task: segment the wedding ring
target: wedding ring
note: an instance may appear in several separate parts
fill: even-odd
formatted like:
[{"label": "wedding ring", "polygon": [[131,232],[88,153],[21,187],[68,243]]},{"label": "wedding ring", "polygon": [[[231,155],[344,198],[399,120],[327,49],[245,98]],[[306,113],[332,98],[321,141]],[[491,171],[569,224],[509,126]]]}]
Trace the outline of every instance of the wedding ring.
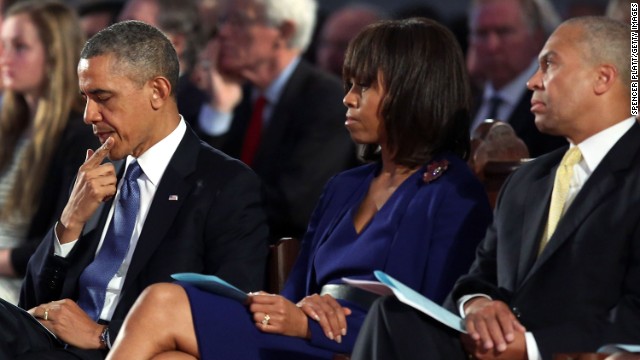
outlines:
[{"label": "wedding ring", "polygon": [[265,315],[261,323],[262,323],[263,326],[265,326],[269,325],[270,316],[267,314],[265,314]]},{"label": "wedding ring", "polygon": [[49,309],[46,309],[44,312],[43,320],[48,321],[49,313]]}]

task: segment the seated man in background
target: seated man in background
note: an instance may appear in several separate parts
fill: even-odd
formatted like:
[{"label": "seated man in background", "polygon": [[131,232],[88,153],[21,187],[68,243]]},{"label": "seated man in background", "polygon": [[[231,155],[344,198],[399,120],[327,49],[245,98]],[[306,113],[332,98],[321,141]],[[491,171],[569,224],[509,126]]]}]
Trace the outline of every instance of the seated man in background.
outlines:
[{"label": "seated man in background", "polygon": [[478,74],[485,79],[481,95],[477,99],[471,130],[472,133],[487,118],[499,120],[509,123],[514,129],[516,133],[525,143],[532,157],[536,157],[565,145],[567,141],[561,137],[543,133],[536,128],[533,116],[529,110],[532,92],[526,89],[526,82],[534,73],[537,65],[536,56],[547,38],[559,23],[559,17],[547,0],[472,0],[469,11],[469,34],[468,65],[472,74]]},{"label": "seated man in background", "polygon": [[[101,31],[85,44],[78,67],[80,91],[86,99],[84,121],[91,126],[103,145],[95,151],[88,149],[85,163],[81,166],[69,200],[59,221],[44,239],[29,264],[20,304],[57,338],[55,339],[26,312],[0,301],[0,358],[63,359],[103,359],[118,333],[126,315],[143,289],[153,283],[171,281],[170,274],[178,272],[198,272],[215,274],[246,291],[259,289],[263,285],[268,233],[261,204],[259,182],[255,174],[239,162],[202,143],[177,112],[175,88],[178,80],[178,59],[172,44],[158,29],[138,21],[128,21],[113,25]],[[106,157],[120,163],[102,163]]]},{"label": "seated man in background", "polygon": [[[263,181],[267,214],[272,239],[288,236],[301,237],[304,233],[314,207],[318,200],[324,185],[330,177],[355,164],[355,149],[344,126],[345,118],[342,100],[344,89],[339,79],[312,66],[299,56],[309,45],[315,22],[316,0],[226,0],[221,2],[219,28],[220,51],[217,66],[221,73],[234,76],[249,83],[244,89],[242,101],[235,107],[210,101],[208,110],[202,110],[200,122],[201,128],[210,128],[212,136],[225,139],[206,139],[216,143],[222,151],[241,160],[254,169]],[[209,93],[222,95],[214,89]],[[227,122],[227,126],[220,126],[220,122]]]},{"label": "seated man in background", "polygon": [[593,352],[604,343],[632,343],[640,338],[640,216],[640,202],[640,126],[630,114],[630,31],[628,25],[603,17],[587,17],[568,20],[552,34],[539,55],[539,68],[527,84],[533,92],[532,107],[537,127],[545,133],[567,137],[571,145],[526,163],[511,176],[504,186],[496,208],[494,222],[480,246],[470,272],[458,281],[451,294],[463,315],[468,334],[457,333],[392,298],[374,304],[355,347],[352,359],[467,359],[469,355],[479,359],[552,359],[552,354],[568,352]]}]

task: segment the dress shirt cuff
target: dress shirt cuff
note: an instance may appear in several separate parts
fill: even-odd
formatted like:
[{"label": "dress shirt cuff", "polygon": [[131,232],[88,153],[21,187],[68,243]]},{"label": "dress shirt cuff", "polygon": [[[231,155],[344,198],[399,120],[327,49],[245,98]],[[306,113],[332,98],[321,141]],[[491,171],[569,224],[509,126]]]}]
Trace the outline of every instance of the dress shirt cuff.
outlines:
[{"label": "dress shirt cuff", "polygon": [[464,311],[464,306],[467,302],[473,298],[478,297],[483,297],[491,300],[493,299],[489,296],[485,294],[478,293],[476,294],[472,294],[463,296],[459,299],[457,303],[460,315],[464,319],[466,315]]},{"label": "dress shirt cuff", "polygon": [[206,134],[210,136],[219,136],[225,134],[229,130],[232,119],[232,113],[220,112],[206,103],[201,106],[198,118],[198,124],[201,130]]},{"label": "dress shirt cuff", "polygon": [[526,332],[525,335],[525,340],[527,355],[528,360],[542,360],[542,358],[537,346],[536,340],[531,332]]},{"label": "dress shirt cuff", "polygon": [[[68,243],[64,244],[61,244],[58,237],[57,233],[54,229],[53,233],[54,233],[54,255],[61,257],[66,258],[67,256],[71,251],[75,245],[77,241],[77,239]],[[56,222],[55,226],[54,224],[54,228],[55,230],[58,226],[58,222]]]}]

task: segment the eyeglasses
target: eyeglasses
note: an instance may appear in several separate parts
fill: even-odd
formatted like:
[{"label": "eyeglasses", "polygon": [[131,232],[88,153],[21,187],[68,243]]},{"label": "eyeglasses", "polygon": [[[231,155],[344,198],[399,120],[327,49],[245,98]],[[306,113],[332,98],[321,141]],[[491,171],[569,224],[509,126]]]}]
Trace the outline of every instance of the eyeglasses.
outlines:
[{"label": "eyeglasses", "polygon": [[265,23],[264,19],[251,17],[249,15],[237,12],[238,13],[232,13],[220,16],[217,20],[218,22],[218,26],[228,25],[235,28],[239,28],[251,26],[259,24],[263,24]]}]

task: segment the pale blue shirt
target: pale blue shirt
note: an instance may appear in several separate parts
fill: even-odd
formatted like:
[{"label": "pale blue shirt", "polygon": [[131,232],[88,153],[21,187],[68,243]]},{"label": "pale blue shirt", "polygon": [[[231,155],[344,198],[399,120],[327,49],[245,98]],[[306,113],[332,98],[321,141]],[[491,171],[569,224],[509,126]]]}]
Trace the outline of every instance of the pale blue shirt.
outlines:
[{"label": "pale blue shirt", "polygon": [[[198,118],[198,124],[201,130],[206,134],[210,136],[219,136],[225,134],[229,129],[231,125],[233,114],[225,112],[220,112],[207,103],[204,103],[201,107]],[[280,98],[282,93],[292,74],[300,61],[300,57],[295,57],[278,76],[267,88],[262,95],[266,98],[267,102],[263,111],[263,128],[267,126],[274,108]],[[253,87],[251,98],[253,103],[260,95],[259,91]]]}]

